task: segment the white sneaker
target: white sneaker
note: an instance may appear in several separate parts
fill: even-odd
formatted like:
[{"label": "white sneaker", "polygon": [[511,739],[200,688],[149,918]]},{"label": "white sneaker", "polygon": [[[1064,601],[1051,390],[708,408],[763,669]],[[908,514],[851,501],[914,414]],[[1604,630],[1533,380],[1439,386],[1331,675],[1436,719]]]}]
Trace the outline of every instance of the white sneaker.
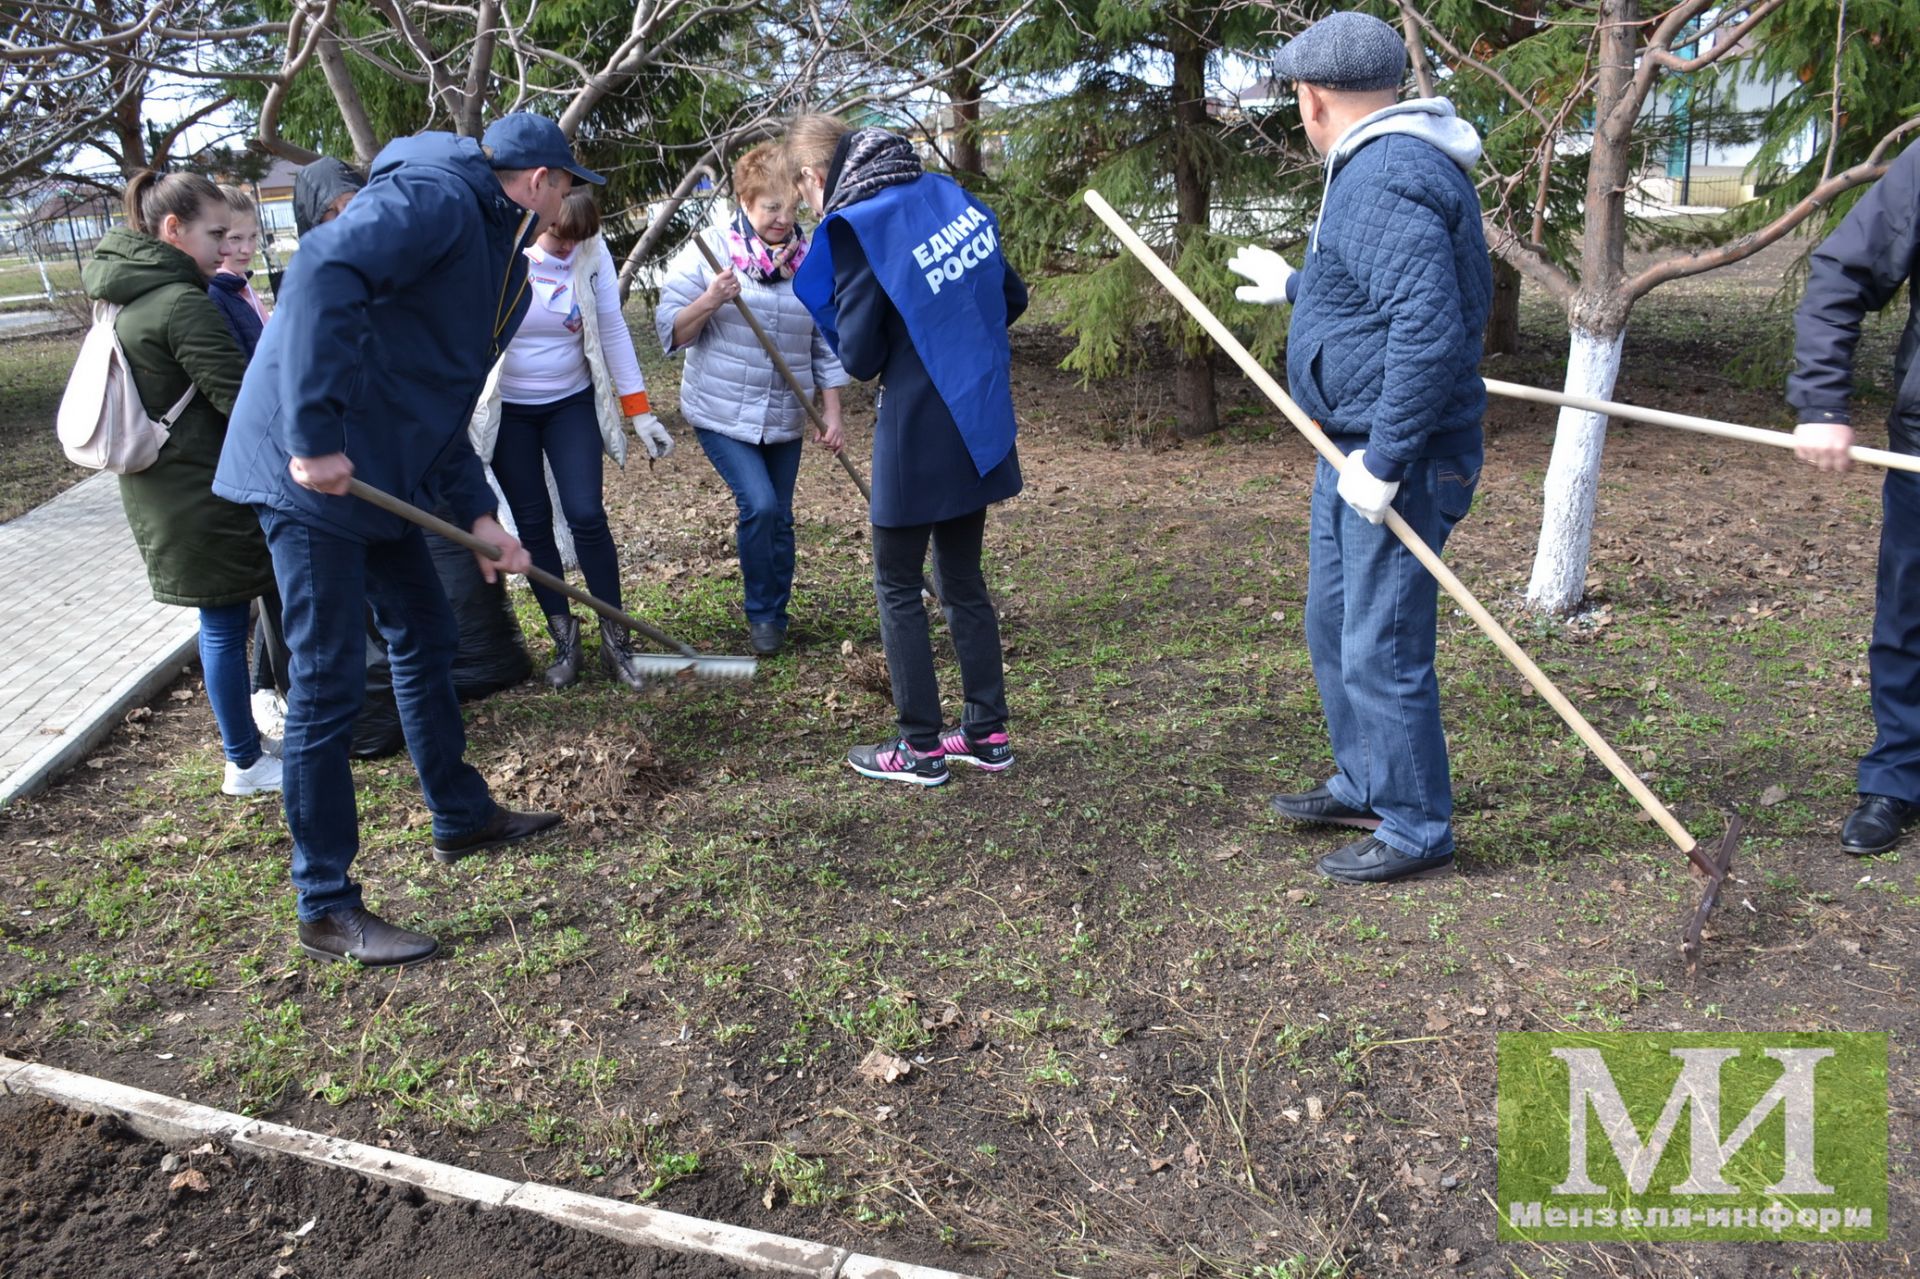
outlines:
[{"label": "white sneaker", "polygon": [[226,762],[222,792],[231,796],[248,796],[282,790],[283,764],[278,757],[263,752],[252,766],[243,769],[230,761]]},{"label": "white sneaker", "polygon": [[285,703],[273,689],[262,689],[253,693],[251,699],[252,713],[258,730],[261,734],[278,739],[284,736]]}]

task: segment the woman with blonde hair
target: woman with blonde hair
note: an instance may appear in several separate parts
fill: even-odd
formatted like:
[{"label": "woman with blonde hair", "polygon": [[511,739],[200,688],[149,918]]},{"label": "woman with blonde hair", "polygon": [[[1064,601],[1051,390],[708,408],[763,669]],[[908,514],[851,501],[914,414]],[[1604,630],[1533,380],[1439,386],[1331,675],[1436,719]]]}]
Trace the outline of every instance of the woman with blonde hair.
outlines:
[{"label": "woman with blonde hair", "polygon": [[[512,512],[516,530],[535,565],[558,577],[565,574],[553,528],[553,494],[557,496],[589,592],[618,609],[623,604],[617,549],[603,503],[603,454],[624,466],[628,420],[651,459],[670,454],[674,442],[650,409],[643,377],[621,306],[618,275],[601,229],[601,216],[590,190],[578,185],[565,197],[559,216],[526,251],[531,302],[525,319],[488,378],[468,431],[477,453],[490,468]],[[536,583],[532,587],[555,643],[555,659],[543,675],[548,686],[562,689],[578,680],[581,661],[580,626],[564,595]],[[610,678],[634,690],[644,684],[632,635],[625,626],[601,620],[600,664]]]},{"label": "woman with blonde hair", "polygon": [[281,761],[264,750],[253,720],[249,697],[247,646],[251,600],[273,592],[273,572],[261,528],[252,510],[213,495],[212,479],[247,362],[206,290],[220,267],[229,225],[229,208],[219,189],[198,174],[142,172],[129,181],[125,198],[127,225],[109,230],[83,271],[82,282],[89,297],[122,307],[114,326],[145,410],[157,420],[173,413],[169,436],[151,467],[119,477],[120,495],[156,601],[199,609],[199,648],[208,700],[218,723],[226,760],[222,790],[234,796],[281,789]]},{"label": "woman with blonde hair", "polygon": [[[808,115],[793,122],[784,145],[803,196],[821,215],[813,252],[795,278],[795,289],[853,377],[880,379],[881,395],[873,441],[870,515],[875,586],[897,714],[894,740],[851,749],[846,762],[864,776],[926,786],[947,782],[949,760],[997,772],[1012,764],[1002,653],[996,613],[981,570],[986,508],[1021,491],[1007,328],[1026,308],[1028,291],[1000,253],[998,221],[991,210],[944,175],[926,173],[908,141],[878,127],[855,130],[832,116]],[[944,728],[923,593],[923,569],[930,544],[937,590],[959,661],[965,698],[961,722]]]},{"label": "woman with blonde hair", "polygon": [[727,228],[703,230],[716,259],[729,264],[716,274],[691,245],[675,263],[663,284],[655,318],[661,342],[669,354],[686,352],[680,404],[704,451],[733,494],[738,514],[736,539],[751,647],[763,656],[777,652],[784,644],[795,563],[793,499],[807,414],[732,301],[741,298],[773,340],[803,388],[819,392],[827,431],[815,441],[836,452],[842,447],[840,387],[849,380],[794,292],[792,280],[811,246],[796,216],[796,193],[779,147],[765,142],[742,155],[733,169],[737,211]]}]

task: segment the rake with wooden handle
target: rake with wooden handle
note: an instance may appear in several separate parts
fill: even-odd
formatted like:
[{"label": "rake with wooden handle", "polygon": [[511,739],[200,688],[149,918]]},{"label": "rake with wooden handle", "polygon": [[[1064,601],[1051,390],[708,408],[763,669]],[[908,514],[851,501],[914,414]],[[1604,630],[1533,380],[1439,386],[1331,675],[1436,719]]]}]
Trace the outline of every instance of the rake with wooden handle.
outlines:
[{"label": "rake with wooden handle", "polygon": [[[828,426],[809,394],[802,386],[776,345],[742,297],[736,295],[730,300],[761,343],[772,363],[804,408],[817,431],[824,435],[828,430]],[[834,454],[865,500],[871,503],[871,494],[867,483],[847,456],[843,447]],[[704,231],[697,231],[692,238],[713,271],[717,273],[725,269],[704,238]]]},{"label": "rake with wooden handle", "polygon": [[[1715,852],[1707,852],[1420,537],[1395,510],[1389,509],[1385,524],[1494,643],[1528,683],[1564,719],[1635,800],[1707,878],[1706,891],[1683,933],[1682,953],[1690,966],[1697,961],[1704,924],[1721,890],[1729,869],[1741,825],[1735,816]],[[1085,202],[1116,237],[1214,339],[1332,466],[1342,468],[1347,458],[1221,322],[1096,191],[1085,191]]]},{"label": "rake with wooden handle", "polygon": [[[697,678],[747,680],[755,674],[756,658],[740,656],[703,655],[649,624],[532,565],[525,574],[530,580],[579,602],[605,618],[676,650],[676,654],[636,654],[636,661],[644,673],[657,678],[689,674]],[[503,557],[499,548],[448,522],[356,478],[349,481],[350,494],[494,561]]]},{"label": "rake with wooden handle", "polygon": [[[1549,405],[1571,408],[1728,439],[1792,450],[1797,443],[1791,433],[1656,409],[1492,379],[1484,379],[1488,393]],[[1855,445],[1848,450],[1852,460],[1889,469],[1920,473],[1920,456]]]}]

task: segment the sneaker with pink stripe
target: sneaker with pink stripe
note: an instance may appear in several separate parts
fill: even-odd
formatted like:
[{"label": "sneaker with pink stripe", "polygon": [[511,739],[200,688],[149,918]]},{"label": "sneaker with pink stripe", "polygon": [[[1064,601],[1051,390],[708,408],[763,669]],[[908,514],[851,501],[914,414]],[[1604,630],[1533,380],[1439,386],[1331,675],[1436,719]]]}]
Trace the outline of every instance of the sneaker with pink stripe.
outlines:
[{"label": "sneaker with pink stripe", "polygon": [[1012,765],[1013,759],[1008,735],[1003,729],[978,738],[963,725],[943,731],[940,743],[948,760],[966,763],[990,772],[1002,771]]},{"label": "sneaker with pink stripe", "polygon": [[937,745],[929,752],[918,752],[903,737],[888,743],[857,746],[850,750],[846,758],[848,764],[863,776],[925,786],[935,786],[945,783],[950,777],[943,748]]}]

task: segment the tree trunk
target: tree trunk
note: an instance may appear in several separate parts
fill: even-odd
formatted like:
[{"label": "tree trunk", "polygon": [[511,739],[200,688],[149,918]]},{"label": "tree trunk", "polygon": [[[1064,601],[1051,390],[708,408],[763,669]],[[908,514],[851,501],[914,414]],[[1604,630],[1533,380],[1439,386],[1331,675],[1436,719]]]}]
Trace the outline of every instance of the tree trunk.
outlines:
[{"label": "tree trunk", "polygon": [[[1601,0],[1595,124],[1589,166],[1581,260],[1581,286],[1567,310],[1571,331],[1566,388],[1575,393],[1608,399],[1616,379],[1631,300],[1625,289],[1626,194],[1632,162],[1632,135],[1641,103],[1634,81],[1639,12],[1638,0]],[[1531,607],[1554,614],[1570,613],[1584,597],[1595,499],[1605,435],[1606,417],[1574,410],[1562,410],[1545,484],[1543,523],[1527,599]]]},{"label": "tree trunk", "polygon": [[356,164],[364,170],[379,152],[380,145],[363,100],[351,76],[345,53],[336,34],[331,30],[321,37],[317,52],[324,76],[352,141]]},{"label": "tree trunk", "polygon": [[1519,309],[1522,276],[1517,268],[1497,256],[1492,259],[1494,289],[1491,308],[1485,332],[1484,350],[1486,355],[1511,354],[1518,352],[1520,338]]},{"label": "tree trunk", "polygon": [[[1526,601],[1534,608],[1554,614],[1569,614],[1584,599],[1597,487],[1608,419],[1605,415],[1569,408],[1561,409],[1544,488],[1543,523]],[[1625,326],[1609,335],[1576,328],[1572,330],[1564,392],[1600,399],[1611,398],[1619,369]]]},{"label": "tree trunk", "polygon": [[[1205,72],[1209,49],[1185,27],[1176,27],[1173,46],[1173,96],[1175,135],[1176,253],[1183,256],[1189,245],[1200,241],[1209,231],[1211,174],[1206,171],[1202,138],[1214,125],[1206,110]],[[1215,384],[1210,358],[1211,344],[1204,338],[1197,341],[1176,337],[1175,420],[1177,433],[1185,439],[1212,433],[1219,428]]]},{"label": "tree trunk", "polygon": [[951,145],[951,158],[956,177],[964,183],[985,174],[979,132],[980,105],[978,80],[969,75],[964,77],[966,84],[962,86],[963,75],[953,77],[956,95],[964,90],[969,96],[955,96],[952,100],[954,129]]}]

